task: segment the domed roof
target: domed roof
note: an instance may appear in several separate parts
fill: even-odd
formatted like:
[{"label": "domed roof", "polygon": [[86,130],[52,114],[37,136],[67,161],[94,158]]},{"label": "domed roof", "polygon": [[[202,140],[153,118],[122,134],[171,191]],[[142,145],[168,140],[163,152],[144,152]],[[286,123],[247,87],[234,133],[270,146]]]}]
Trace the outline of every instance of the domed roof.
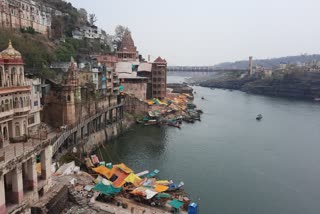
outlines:
[{"label": "domed roof", "polygon": [[11,40],[9,42],[8,48],[4,50],[1,52],[0,53],[0,57],[1,55],[3,59],[21,59],[22,57],[20,52],[14,49],[12,45]]}]

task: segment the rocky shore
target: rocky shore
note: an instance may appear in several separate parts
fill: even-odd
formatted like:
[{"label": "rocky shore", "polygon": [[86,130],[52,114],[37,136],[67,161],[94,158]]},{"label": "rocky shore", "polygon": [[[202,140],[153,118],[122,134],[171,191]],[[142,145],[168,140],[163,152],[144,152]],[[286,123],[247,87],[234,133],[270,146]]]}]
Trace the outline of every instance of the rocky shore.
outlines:
[{"label": "rocky shore", "polygon": [[244,75],[246,73],[235,73],[230,72],[226,73],[220,74],[208,80],[197,82],[200,86],[214,88],[219,88],[239,90],[250,93],[266,95],[270,96],[274,96],[294,98],[314,100],[316,98],[320,97],[320,72],[301,72],[283,73],[275,74],[271,77],[267,78],[260,74],[257,74],[249,77]]}]

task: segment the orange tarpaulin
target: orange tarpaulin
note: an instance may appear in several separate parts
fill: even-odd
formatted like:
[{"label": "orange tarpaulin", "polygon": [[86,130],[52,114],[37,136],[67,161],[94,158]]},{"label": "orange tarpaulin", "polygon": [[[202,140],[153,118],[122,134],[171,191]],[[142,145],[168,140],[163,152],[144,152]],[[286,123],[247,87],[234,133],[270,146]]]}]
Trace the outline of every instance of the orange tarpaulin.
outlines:
[{"label": "orange tarpaulin", "polygon": [[123,186],[126,182],[125,180],[128,176],[128,174],[118,169],[115,169],[115,173],[114,173],[117,177],[117,178],[113,183],[114,187],[119,188]]},{"label": "orange tarpaulin", "polygon": [[111,169],[108,168],[104,166],[100,166],[92,169],[94,170],[94,171],[104,176],[109,179],[111,178],[113,174],[115,174],[116,169],[114,167]]},{"label": "orange tarpaulin", "polygon": [[155,191],[161,193],[159,192],[164,192],[170,188],[168,186],[160,185],[155,185],[154,191],[155,189]]}]

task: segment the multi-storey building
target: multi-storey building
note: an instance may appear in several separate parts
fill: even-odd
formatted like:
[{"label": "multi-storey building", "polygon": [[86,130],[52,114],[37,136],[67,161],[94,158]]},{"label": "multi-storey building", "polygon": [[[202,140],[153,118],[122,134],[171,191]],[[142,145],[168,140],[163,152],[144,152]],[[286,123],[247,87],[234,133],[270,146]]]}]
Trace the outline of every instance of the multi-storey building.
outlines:
[{"label": "multi-storey building", "polygon": [[25,139],[28,133],[28,116],[31,109],[30,103],[31,101],[31,88],[25,80],[24,75],[24,64],[20,53],[13,48],[10,41],[8,48],[0,53],[0,124],[0,148],[7,146],[11,142],[21,141]]},{"label": "multi-storey building", "polygon": [[5,28],[17,29],[31,27],[37,32],[50,36],[51,22],[52,17],[51,16],[52,8],[38,2],[30,0],[0,0],[0,27]]},{"label": "multi-storey building", "polygon": [[33,78],[35,79],[30,79],[31,91],[30,104],[31,108],[30,112],[28,116],[28,130],[29,136],[32,135],[37,135],[40,133],[39,130],[41,122],[40,111],[41,113],[42,108],[41,103],[40,101],[42,97],[41,84],[41,80],[38,78]]},{"label": "multi-storey building", "polygon": [[162,57],[158,57],[152,64],[151,80],[152,84],[152,97],[157,98],[164,99],[162,98],[166,97],[167,79],[167,64],[166,60],[161,58]]}]

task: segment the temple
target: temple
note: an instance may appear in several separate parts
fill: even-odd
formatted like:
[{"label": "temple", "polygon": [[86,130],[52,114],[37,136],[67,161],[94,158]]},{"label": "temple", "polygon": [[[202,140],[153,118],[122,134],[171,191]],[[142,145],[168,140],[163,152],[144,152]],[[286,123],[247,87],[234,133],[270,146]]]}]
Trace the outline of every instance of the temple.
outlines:
[{"label": "temple", "polygon": [[24,76],[24,64],[20,52],[16,51],[12,46],[11,42],[9,42],[8,48],[0,53],[0,101],[1,105],[0,110],[0,148],[7,146],[11,142],[19,141],[23,138],[27,136],[28,132],[28,115],[31,109],[30,104],[31,89],[30,85],[26,83]]},{"label": "temple", "polygon": [[137,61],[138,57],[138,54],[137,49],[132,38],[131,33],[130,31],[126,30],[124,34],[120,48],[118,52],[117,51],[117,55],[120,61]]}]

